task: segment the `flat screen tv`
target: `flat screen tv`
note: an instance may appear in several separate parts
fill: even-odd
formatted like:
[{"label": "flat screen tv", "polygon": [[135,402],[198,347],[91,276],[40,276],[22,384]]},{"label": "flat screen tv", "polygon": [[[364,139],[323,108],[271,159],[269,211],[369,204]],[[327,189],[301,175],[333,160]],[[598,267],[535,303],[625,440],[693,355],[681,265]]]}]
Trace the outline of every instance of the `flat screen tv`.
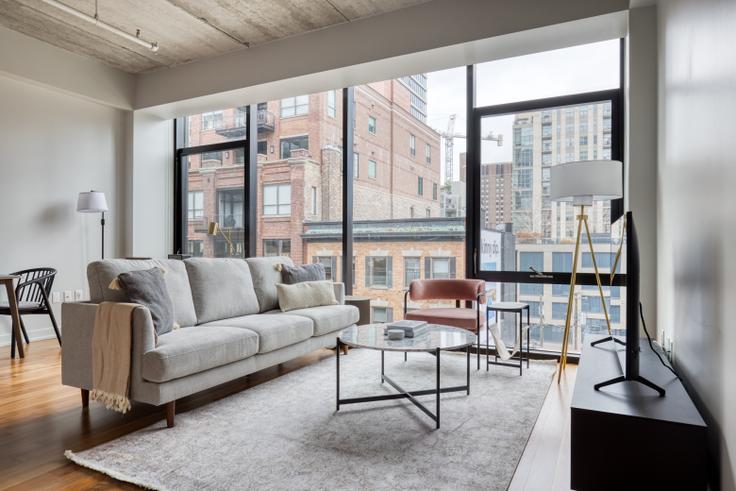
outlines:
[{"label": "flat screen tv", "polygon": [[613,343],[624,346],[625,357],[621,367],[623,375],[599,383],[594,386],[595,390],[614,384],[633,381],[647,386],[658,392],[661,397],[665,397],[665,390],[642,376],[639,369],[640,341],[639,315],[640,301],[640,260],[637,234],[633,215],[630,210],[612,224],[612,243],[615,249],[615,258],[611,270],[611,274],[618,274],[623,268],[625,262],[626,313],[625,317],[626,329],[625,340],[612,336],[597,340],[591,344],[597,347],[606,343]]}]

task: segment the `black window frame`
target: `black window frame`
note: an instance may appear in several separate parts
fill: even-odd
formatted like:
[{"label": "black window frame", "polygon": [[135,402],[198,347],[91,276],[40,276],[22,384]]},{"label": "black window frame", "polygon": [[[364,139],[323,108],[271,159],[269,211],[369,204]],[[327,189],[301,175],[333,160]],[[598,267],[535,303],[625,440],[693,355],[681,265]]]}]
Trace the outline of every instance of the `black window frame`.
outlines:
[{"label": "black window frame", "polygon": [[[466,65],[466,105],[467,163],[466,194],[467,198],[465,248],[465,277],[505,283],[534,283],[569,284],[570,272],[545,272],[542,278],[528,272],[516,271],[478,272],[478,250],[481,226],[479,212],[480,194],[480,165],[473,165],[480,153],[479,125],[481,116],[504,114],[592,102],[600,102],[604,97],[611,101],[611,158],[624,162],[624,100],[623,83],[625,60],[624,40],[620,39],[619,63],[620,83],[616,89],[484,107],[475,107],[476,65]],[[187,171],[185,157],[193,154],[216,151],[242,150],[245,162],[244,183],[245,257],[256,256],[257,212],[257,103],[246,106],[247,131],[245,138],[215,144],[184,148],[184,126],[181,118],[174,121],[175,150],[174,235],[173,252],[182,252],[186,247],[187,215]],[[341,88],[343,161],[342,186],[342,279],[345,284],[346,294],[351,294],[355,283],[355,258],[353,254],[353,180],[359,177],[359,168],[354,167],[354,135],[356,124],[355,87]],[[577,285],[596,285],[593,273],[577,273]],[[623,212],[623,199],[611,203],[611,221],[616,220]],[[612,286],[619,287],[625,285],[625,274],[616,274]],[[377,135],[378,117],[369,115],[375,122],[370,134]],[[602,274],[602,282],[610,283],[609,274]],[[373,160],[375,167],[374,179],[378,178],[378,162]],[[370,163],[366,163],[365,175],[367,179]]]}]

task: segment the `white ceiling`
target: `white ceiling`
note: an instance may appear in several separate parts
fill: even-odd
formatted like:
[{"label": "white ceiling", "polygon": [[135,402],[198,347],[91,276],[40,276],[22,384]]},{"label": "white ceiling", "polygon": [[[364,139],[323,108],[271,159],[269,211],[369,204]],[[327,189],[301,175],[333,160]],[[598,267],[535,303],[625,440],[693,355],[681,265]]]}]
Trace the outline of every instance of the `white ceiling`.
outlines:
[{"label": "white ceiling", "polygon": [[[211,57],[367,17],[381,14],[427,2],[429,0],[97,0],[99,19],[133,35],[139,28],[141,39],[158,42],[160,48],[156,53],[38,0],[0,0],[0,24],[19,32],[73,52],[95,58],[109,65],[130,73],[149,71]],[[95,0],[60,0],[66,5],[90,15],[95,13]]]}]

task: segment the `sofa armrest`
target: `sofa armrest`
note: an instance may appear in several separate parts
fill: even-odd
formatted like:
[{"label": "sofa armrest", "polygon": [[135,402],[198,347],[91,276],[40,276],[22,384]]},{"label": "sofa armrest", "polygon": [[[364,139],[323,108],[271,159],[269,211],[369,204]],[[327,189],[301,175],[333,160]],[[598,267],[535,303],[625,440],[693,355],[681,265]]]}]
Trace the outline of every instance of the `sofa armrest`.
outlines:
[{"label": "sofa armrest", "polygon": [[[92,336],[97,308],[97,304],[91,303],[62,303],[62,342],[64,347],[62,351],[62,384],[87,389],[92,389]],[[155,333],[149,310],[140,305],[133,313],[132,331],[132,356],[133,364],[142,357],[142,354],[155,348]]]},{"label": "sofa armrest", "polygon": [[340,282],[333,282],[333,285],[336,299],[337,299],[338,304],[343,305],[345,302],[345,287],[344,283]]}]

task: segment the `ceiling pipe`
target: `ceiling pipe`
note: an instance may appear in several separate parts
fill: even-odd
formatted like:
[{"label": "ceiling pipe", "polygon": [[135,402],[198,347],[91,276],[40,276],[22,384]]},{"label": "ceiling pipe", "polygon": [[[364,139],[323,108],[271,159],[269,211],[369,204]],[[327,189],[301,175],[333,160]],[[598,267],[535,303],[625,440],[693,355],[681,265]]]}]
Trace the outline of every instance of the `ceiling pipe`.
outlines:
[{"label": "ceiling pipe", "polygon": [[93,17],[89,15],[64,4],[56,0],[41,0],[45,3],[73,16],[99,27],[139,45],[153,52],[157,52],[159,48],[158,42],[150,42],[140,38],[138,32],[134,36],[98,19],[97,11]]}]

